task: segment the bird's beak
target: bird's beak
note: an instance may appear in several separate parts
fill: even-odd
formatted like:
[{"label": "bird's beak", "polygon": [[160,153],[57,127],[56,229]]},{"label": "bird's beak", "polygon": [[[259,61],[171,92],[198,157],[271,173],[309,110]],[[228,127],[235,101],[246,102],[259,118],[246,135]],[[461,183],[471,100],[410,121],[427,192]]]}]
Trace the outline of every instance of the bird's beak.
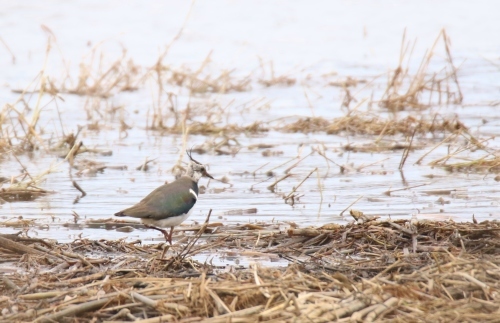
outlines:
[{"label": "bird's beak", "polygon": [[206,171],[202,174],[206,177],[210,177],[208,178],[214,179],[214,177],[207,172]]}]

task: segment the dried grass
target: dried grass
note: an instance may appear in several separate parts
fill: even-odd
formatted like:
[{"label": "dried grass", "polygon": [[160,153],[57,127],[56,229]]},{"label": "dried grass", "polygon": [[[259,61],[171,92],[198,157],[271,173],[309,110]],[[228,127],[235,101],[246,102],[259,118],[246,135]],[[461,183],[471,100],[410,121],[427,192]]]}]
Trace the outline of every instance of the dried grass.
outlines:
[{"label": "dried grass", "polygon": [[373,113],[353,112],[349,112],[346,116],[329,120],[319,117],[298,119],[300,120],[276,128],[285,132],[314,132],[323,131],[329,134],[334,134],[345,133],[355,135],[376,135],[378,136],[387,135],[391,136],[400,134],[409,136],[414,133],[419,134],[439,134],[454,133],[466,128],[458,119],[457,117],[447,118],[439,114],[430,115],[422,115],[418,117],[413,116],[409,116],[399,119],[396,117],[389,119],[385,119]]},{"label": "dried grass", "polygon": [[[12,274],[1,273],[0,294],[1,322],[33,321],[38,322],[62,321],[103,322],[129,321],[144,322],[180,321],[189,322],[247,322],[412,321],[470,321],[497,322],[500,308],[500,226],[498,222],[469,223],[401,221],[378,221],[354,212],[357,222],[343,226],[334,224],[316,228],[289,228],[285,233],[281,224],[256,223],[233,227],[215,223],[183,230],[201,232],[204,243],[192,244],[180,253],[157,246],[142,246],[135,242],[79,239],[71,243],[57,244],[15,235],[0,235],[0,262],[12,262],[18,270]],[[148,78],[157,89],[147,129],[185,134],[200,134],[214,136],[197,150],[212,150],[220,154],[235,154],[241,146],[232,134],[265,132],[270,129],[287,132],[318,132],[375,136],[378,149],[411,149],[409,145],[385,145],[382,136],[449,135],[440,145],[464,137],[467,143],[430,164],[459,171],[484,170],[495,172],[500,170],[499,154],[474,137],[456,117],[447,118],[439,114],[384,118],[379,115],[351,110],[343,117],[330,120],[319,117],[304,118],[275,126],[259,121],[246,125],[227,124],[230,107],[200,100],[205,94],[250,91],[252,76],[238,77],[236,71],[227,69],[213,74],[209,54],[197,69],[172,67],[164,62],[166,52],[145,72],[131,61],[124,49],[121,57],[109,63],[96,46],[82,62],[74,85],[68,76],[59,82],[46,76],[45,65],[36,81],[24,90],[16,102],[4,105],[0,113],[0,152],[13,154],[42,148],[59,154],[77,170],[76,175],[94,174],[109,166],[86,160],[73,163],[77,155],[89,150],[77,141],[78,133],[65,135],[58,141],[48,142],[38,124],[43,110],[41,99],[44,94],[50,94],[54,103],[58,93],[68,93],[90,97],[85,107],[92,131],[101,129],[99,122],[104,115],[113,115],[122,108],[100,103],[116,93],[138,89]],[[403,61],[410,59],[411,51],[404,39],[399,65],[390,77],[379,105],[391,111],[407,109],[421,110],[435,104],[460,104],[462,96],[446,33],[443,31],[423,60],[416,74],[412,75]],[[1,182],[0,201],[31,200],[48,192],[38,186],[53,167],[33,177],[21,163],[24,173]],[[192,256],[218,252],[239,256],[256,256],[288,260],[288,267],[267,268],[252,264],[246,268],[233,266],[221,267],[193,260]],[[287,75],[276,76],[272,65],[258,82],[264,86],[292,86],[297,80]],[[439,40],[443,41],[447,66],[440,71],[430,72],[431,60]],[[346,108],[355,99],[348,89],[362,82],[348,78],[330,85],[343,87],[346,94],[343,104]],[[181,109],[173,89],[187,89],[192,100]],[[107,229],[134,230],[138,224],[108,221],[104,224]],[[486,155],[478,159],[455,162],[462,154],[478,150],[486,151]],[[290,204],[297,197],[296,189],[317,170],[313,169],[284,198]],[[6,221],[0,225],[18,227],[32,225],[25,221]],[[31,107],[26,94],[36,93],[36,103]],[[263,150],[263,156],[279,155],[279,150]],[[291,174],[287,174],[269,185],[270,190]],[[259,110],[259,101],[244,109]],[[125,132],[129,127],[122,119],[121,127]],[[258,149],[274,148],[262,143]],[[296,161],[289,171],[308,156]],[[145,170],[147,161],[139,169]]]},{"label": "dried grass", "polygon": [[298,132],[305,133],[312,132],[325,131],[331,122],[325,118],[319,117],[308,117],[306,118],[302,118],[296,121],[289,124],[285,124],[278,129],[285,132]]},{"label": "dried grass", "polygon": [[[446,138],[436,146],[431,149],[431,151],[440,146],[455,139],[454,143],[448,146],[448,154],[430,162],[429,165],[442,167],[451,172],[457,171],[460,172],[467,172],[498,173],[500,170],[500,150],[488,146],[488,142],[493,138],[477,138],[466,129],[462,129],[461,131]],[[418,162],[425,157],[427,153],[420,158]]]},{"label": "dried grass", "polygon": [[[406,34],[403,35],[400,58],[398,66],[389,78],[386,90],[379,104],[382,107],[394,111],[398,111],[408,109],[414,109],[419,110],[428,108],[433,104],[441,105],[444,104],[459,104],[463,102],[463,97],[457,75],[457,69],[454,64],[450,48],[450,41],[444,29],[443,29],[432,46],[427,52],[422,61],[417,71],[413,76],[410,72],[410,62],[413,49],[409,43],[406,43]],[[446,57],[446,66],[440,70],[434,71],[430,71],[431,61],[434,56],[434,52],[441,39],[444,49],[444,57]],[[407,65],[403,65],[406,59]]]},{"label": "dried grass", "polygon": [[138,89],[138,82],[141,76],[140,67],[134,63],[132,59],[128,58],[126,49],[121,50],[123,55],[110,63],[106,63],[104,54],[98,51],[98,47],[94,47],[88,56],[80,64],[79,74],[76,81],[76,85],[72,86],[63,85],[59,92],[88,96],[94,96],[104,98],[108,98],[119,92],[134,91]]},{"label": "dried grass", "polygon": [[352,134],[375,135],[393,135],[400,134],[410,136],[415,132],[418,134],[436,134],[453,133],[465,127],[456,117],[448,119],[438,114],[430,115],[432,116],[424,115],[418,117],[410,116],[400,119],[383,119],[378,116],[359,113],[361,114],[349,114],[343,118],[336,119],[326,130],[328,134],[336,134],[342,132],[346,132]]},{"label": "dried grass", "polygon": [[466,161],[450,163],[445,163],[441,166],[451,172],[457,171],[460,172],[468,172],[472,171],[477,172],[483,172],[500,173],[500,156],[488,155],[478,159]]},{"label": "dried grass", "polygon": [[296,84],[296,79],[288,75],[275,75],[274,65],[273,61],[269,62],[269,73],[267,72],[266,65],[261,58],[260,61],[260,67],[262,71],[263,76],[257,81],[265,87],[278,86],[292,86]]},{"label": "dried grass", "polygon": [[240,79],[233,77],[234,70],[223,70],[217,75],[213,75],[210,73],[203,73],[203,68],[193,71],[187,67],[176,69],[168,68],[169,75],[167,75],[167,82],[176,86],[187,88],[192,94],[213,93],[217,93],[222,94],[230,92],[245,92],[251,90],[251,80],[249,76]]},{"label": "dried grass", "polygon": [[[283,258],[289,261],[288,267],[269,268],[253,265],[247,268],[229,267],[223,268],[185,258],[181,261],[172,262],[175,253],[162,260],[163,252],[154,246],[142,246],[122,241],[101,241],[80,240],[67,244],[58,244],[47,247],[36,240],[18,239],[14,236],[0,236],[0,251],[2,258],[15,261],[22,270],[2,277],[0,305],[3,309],[0,322],[25,321],[43,322],[56,321],[106,322],[117,321],[156,322],[177,320],[187,322],[268,322],[393,321],[471,321],[496,322],[499,308],[500,246],[500,224],[496,222],[471,223],[400,221],[374,221],[365,216],[365,222],[343,226],[337,225],[300,229],[291,227],[285,234],[274,224],[233,227],[210,224],[216,233],[204,234],[208,241],[194,246],[189,256],[212,250],[230,250],[234,254],[249,254]],[[166,263],[174,264],[165,270]]]}]

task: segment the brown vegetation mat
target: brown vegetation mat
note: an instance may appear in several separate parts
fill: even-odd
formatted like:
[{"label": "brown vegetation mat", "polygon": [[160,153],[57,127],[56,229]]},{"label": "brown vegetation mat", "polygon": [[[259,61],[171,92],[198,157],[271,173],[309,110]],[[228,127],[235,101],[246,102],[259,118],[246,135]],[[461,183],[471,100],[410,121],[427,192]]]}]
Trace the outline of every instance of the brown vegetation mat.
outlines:
[{"label": "brown vegetation mat", "polygon": [[410,116],[400,119],[393,118],[387,119],[382,118],[378,115],[367,113],[349,113],[342,117],[329,120],[320,117],[310,118],[304,118],[297,121],[285,125],[277,129],[286,132],[302,132],[302,133],[323,131],[329,134],[338,134],[343,132],[351,134],[372,135],[394,135],[401,134],[409,136],[413,134],[432,134],[453,133],[466,128],[457,118],[445,118],[438,114],[430,115],[424,115],[417,118]]},{"label": "brown vegetation mat", "polygon": [[[141,245],[137,242],[76,240],[72,243],[52,245],[12,235],[0,236],[0,259],[15,262],[19,269],[14,273],[3,275],[0,285],[0,322],[32,321],[37,322],[167,322],[313,322],[346,321],[451,322],[497,322],[499,317],[500,261],[500,222],[473,223],[398,221],[376,221],[362,217],[364,221],[343,226],[335,225],[302,229],[292,227],[283,231],[277,223],[239,226],[203,225],[205,242],[195,244],[178,242],[169,250],[162,250],[161,245]],[[289,266],[272,268],[252,265],[246,268],[232,266],[220,267],[200,263],[189,257],[201,252],[221,252],[225,250],[242,255],[278,256],[289,261]]]}]

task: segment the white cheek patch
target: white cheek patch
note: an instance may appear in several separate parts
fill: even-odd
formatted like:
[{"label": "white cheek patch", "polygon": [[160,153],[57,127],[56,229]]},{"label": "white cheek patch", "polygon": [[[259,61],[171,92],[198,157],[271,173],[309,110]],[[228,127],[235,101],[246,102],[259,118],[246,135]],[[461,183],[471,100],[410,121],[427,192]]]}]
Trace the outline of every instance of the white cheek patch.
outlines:
[{"label": "white cheek patch", "polygon": [[197,200],[197,194],[191,189],[189,189],[189,192],[193,195],[196,200]]}]

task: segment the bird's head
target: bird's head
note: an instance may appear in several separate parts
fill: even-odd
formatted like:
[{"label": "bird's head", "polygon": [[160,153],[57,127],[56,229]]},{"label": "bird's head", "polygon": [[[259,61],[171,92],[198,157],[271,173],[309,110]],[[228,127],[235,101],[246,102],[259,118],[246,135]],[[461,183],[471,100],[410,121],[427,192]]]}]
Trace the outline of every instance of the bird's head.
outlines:
[{"label": "bird's head", "polygon": [[207,177],[213,179],[214,179],[207,171],[205,166],[199,162],[195,160],[192,156],[192,151],[186,151],[187,154],[190,159],[190,160],[187,167],[187,171],[186,175],[190,177],[196,182],[202,177]]}]

